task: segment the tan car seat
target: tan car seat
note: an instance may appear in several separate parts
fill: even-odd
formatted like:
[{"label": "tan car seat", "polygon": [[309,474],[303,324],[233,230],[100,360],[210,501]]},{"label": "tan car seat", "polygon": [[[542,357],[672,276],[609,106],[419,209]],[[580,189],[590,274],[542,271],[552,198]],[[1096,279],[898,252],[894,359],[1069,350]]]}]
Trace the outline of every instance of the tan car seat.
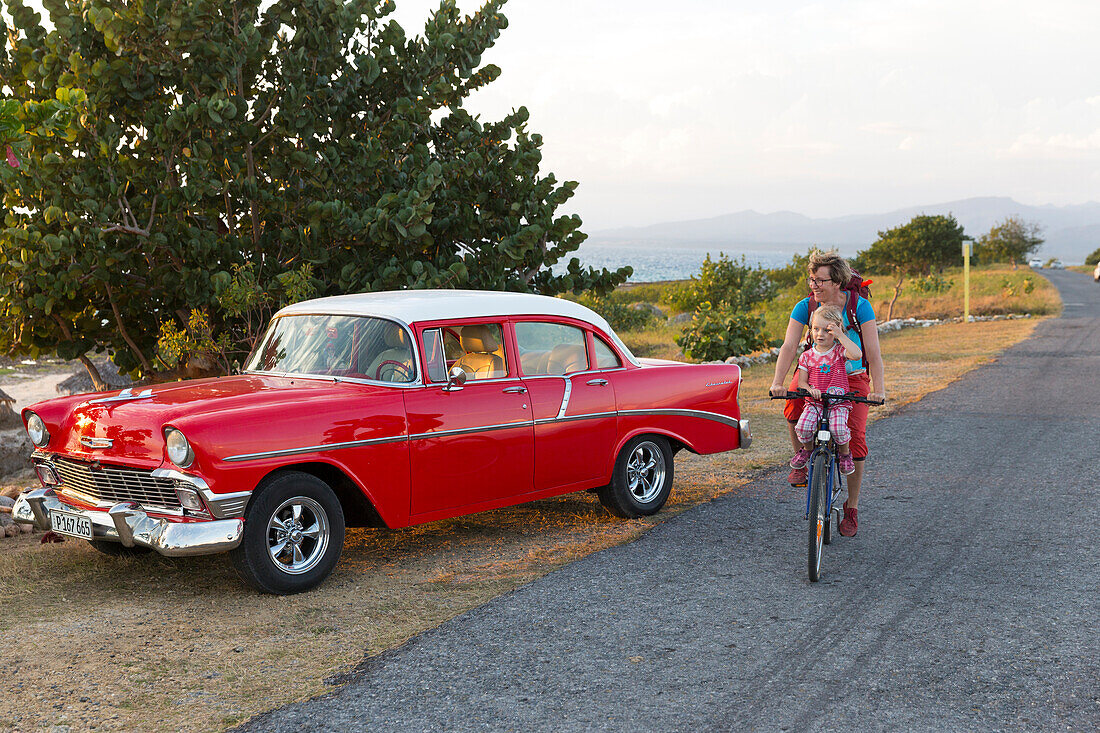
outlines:
[{"label": "tan car seat", "polygon": [[501,343],[493,328],[483,325],[470,325],[462,327],[460,335],[460,345],[465,353],[454,364],[460,367],[473,379],[487,379],[507,376],[503,358],[497,353]]},{"label": "tan car seat", "polygon": [[[405,382],[412,381],[415,372],[412,363],[412,352],[406,332],[401,327],[395,327],[386,329],[383,336],[386,349],[379,353],[372,361],[365,374],[366,378],[394,382]],[[403,368],[393,364],[384,364],[388,362],[399,362]]]},{"label": "tan car seat", "polygon": [[547,374],[563,374],[587,370],[587,357],[584,346],[560,344],[553,347],[549,356],[547,367]]}]

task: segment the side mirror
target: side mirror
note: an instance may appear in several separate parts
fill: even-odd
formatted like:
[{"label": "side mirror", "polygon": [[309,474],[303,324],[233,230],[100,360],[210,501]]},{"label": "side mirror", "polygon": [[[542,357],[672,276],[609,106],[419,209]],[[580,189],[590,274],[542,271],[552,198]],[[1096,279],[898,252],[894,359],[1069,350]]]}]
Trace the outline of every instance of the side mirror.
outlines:
[{"label": "side mirror", "polygon": [[467,373],[458,365],[452,367],[448,374],[448,379],[447,384],[444,388],[445,391],[456,391],[462,389],[467,379]]}]

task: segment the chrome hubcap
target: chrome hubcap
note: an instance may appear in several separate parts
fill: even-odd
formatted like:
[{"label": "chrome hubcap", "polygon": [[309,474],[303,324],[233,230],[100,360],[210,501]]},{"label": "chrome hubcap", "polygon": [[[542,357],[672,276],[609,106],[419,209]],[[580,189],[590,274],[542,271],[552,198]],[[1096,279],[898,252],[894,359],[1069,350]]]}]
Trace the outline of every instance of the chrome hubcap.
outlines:
[{"label": "chrome hubcap", "polygon": [[637,445],[631,454],[627,464],[627,477],[628,489],[636,501],[642,504],[648,503],[654,500],[662,490],[665,480],[666,469],[664,456],[659,447],[653,442],[645,441]]},{"label": "chrome hubcap", "polygon": [[279,570],[288,574],[300,574],[308,571],[318,564],[328,547],[330,532],[327,514],[318,502],[308,497],[295,497],[284,502],[271,516],[267,530],[269,556]]}]

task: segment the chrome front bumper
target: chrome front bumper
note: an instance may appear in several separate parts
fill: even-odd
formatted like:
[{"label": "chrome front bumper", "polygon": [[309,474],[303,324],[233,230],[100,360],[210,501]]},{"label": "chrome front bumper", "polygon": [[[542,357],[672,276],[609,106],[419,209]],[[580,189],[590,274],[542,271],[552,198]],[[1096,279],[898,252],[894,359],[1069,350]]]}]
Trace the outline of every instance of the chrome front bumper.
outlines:
[{"label": "chrome front bumper", "polygon": [[745,449],[749,448],[752,444],[753,438],[750,427],[749,420],[747,418],[739,420],[740,448]]},{"label": "chrome front bumper", "polygon": [[165,556],[189,556],[218,553],[233,549],[239,545],[243,532],[243,520],[238,518],[196,522],[173,522],[149,517],[138,503],[122,502],[105,511],[81,510],[62,504],[52,489],[38,489],[24,493],[18,498],[12,509],[13,520],[18,523],[31,524],[44,531],[52,529],[50,511],[60,511],[83,515],[90,518],[94,539],[118,542],[127,547],[141,546],[150,548]]}]

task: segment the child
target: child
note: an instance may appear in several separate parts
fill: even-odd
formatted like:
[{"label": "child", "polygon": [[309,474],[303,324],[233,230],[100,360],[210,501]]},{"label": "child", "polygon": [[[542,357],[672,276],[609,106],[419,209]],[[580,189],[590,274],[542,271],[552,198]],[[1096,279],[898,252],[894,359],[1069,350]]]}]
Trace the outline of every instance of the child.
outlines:
[{"label": "child", "polygon": [[[862,358],[862,350],[844,333],[841,309],[833,305],[821,305],[813,313],[810,326],[813,343],[799,358],[792,389],[797,389],[805,371],[806,389],[811,394],[794,430],[802,446],[790,461],[791,468],[800,468],[806,465],[822,409],[820,398],[822,392],[833,394],[846,394],[849,389],[845,360]],[[855,467],[849,444],[851,436],[847,423],[850,403],[838,402],[830,405],[830,429],[839,454],[837,461],[840,472],[845,475],[853,474]]]}]

